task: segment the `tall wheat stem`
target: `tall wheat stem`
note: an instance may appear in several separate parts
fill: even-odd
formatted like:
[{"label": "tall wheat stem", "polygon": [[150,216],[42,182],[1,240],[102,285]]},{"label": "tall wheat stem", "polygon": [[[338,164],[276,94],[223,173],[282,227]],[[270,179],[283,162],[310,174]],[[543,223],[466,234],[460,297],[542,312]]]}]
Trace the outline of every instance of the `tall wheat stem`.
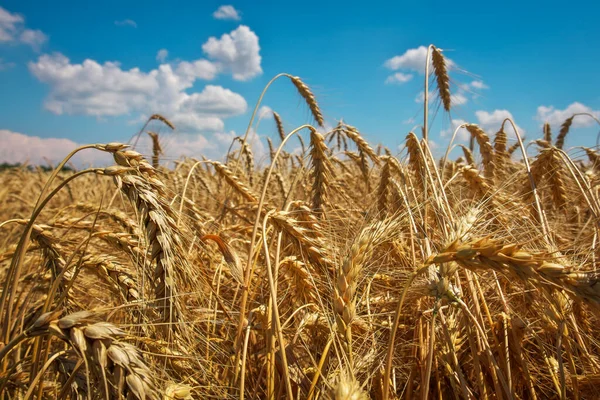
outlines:
[{"label": "tall wheat stem", "polygon": [[427,49],[427,52],[425,64],[424,101],[424,113],[423,134],[423,138],[426,142],[428,139],[428,109],[429,87],[429,68],[431,56],[431,52],[434,45],[430,44]]},{"label": "tall wheat stem", "polygon": [[[242,337],[249,290],[251,267],[255,256],[254,251],[258,229],[260,224],[261,212],[264,204],[270,178],[278,157],[287,141],[295,134],[301,130],[307,128],[313,128],[309,125],[302,125],[289,133],[281,143],[276,152],[267,173],[263,188],[257,209],[255,222],[253,227],[249,251],[248,260],[245,273],[240,302],[240,314],[235,343],[235,349],[239,350]],[[239,352],[237,350],[234,363],[234,380],[237,381],[239,369]]]}]

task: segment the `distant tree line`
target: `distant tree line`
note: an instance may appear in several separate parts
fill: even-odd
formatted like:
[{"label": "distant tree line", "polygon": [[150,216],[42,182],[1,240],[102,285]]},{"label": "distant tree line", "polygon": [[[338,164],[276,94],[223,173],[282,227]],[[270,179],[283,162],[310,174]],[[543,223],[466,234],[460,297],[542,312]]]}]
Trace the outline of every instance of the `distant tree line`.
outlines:
[{"label": "distant tree line", "polygon": [[[39,166],[31,165],[24,165],[21,163],[10,163],[4,162],[0,164],[0,171],[25,168],[31,171],[38,169],[45,172],[53,171],[54,167],[43,165],[37,165]],[[62,167],[62,171],[75,171],[72,167],[66,165]]]}]

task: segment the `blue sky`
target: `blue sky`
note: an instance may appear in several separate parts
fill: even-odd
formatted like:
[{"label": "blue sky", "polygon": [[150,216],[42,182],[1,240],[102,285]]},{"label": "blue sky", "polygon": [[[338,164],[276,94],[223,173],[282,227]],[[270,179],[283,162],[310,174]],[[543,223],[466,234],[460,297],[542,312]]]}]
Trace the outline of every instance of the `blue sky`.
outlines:
[{"label": "blue sky", "polygon": [[[178,131],[171,135],[157,124],[150,127],[160,129],[168,159],[182,154],[220,157],[233,136],[243,134],[261,89],[279,71],[300,76],[313,90],[330,126],[341,118],[360,129],[371,143],[381,143],[398,150],[408,132],[422,121],[422,104],[416,102],[423,90],[424,45],[436,44],[453,63],[451,90],[456,103],[450,115],[432,108],[431,139],[439,149],[445,148],[451,128],[460,121],[478,123],[493,134],[505,116],[512,116],[529,140],[541,136],[540,124],[547,119],[556,133],[563,120],[574,112],[590,112],[600,118],[600,79],[595,66],[600,65],[598,3],[506,2],[502,3],[430,1],[422,2],[380,2],[306,1],[296,4],[272,1],[213,2],[209,1],[73,1],[47,2],[20,0],[0,0],[0,157],[4,160],[57,160],[78,143],[125,141],[142,126],[144,118],[157,112],[174,121]],[[288,81],[276,82],[262,104],[280,113],[288,130],[310,120],[310,114]],[[599,128],[590,118],[577,118],[566,146],[593,145]],[[259,154],[265,136],[277,137],[271,116],[266,111],[253,141]]]}]

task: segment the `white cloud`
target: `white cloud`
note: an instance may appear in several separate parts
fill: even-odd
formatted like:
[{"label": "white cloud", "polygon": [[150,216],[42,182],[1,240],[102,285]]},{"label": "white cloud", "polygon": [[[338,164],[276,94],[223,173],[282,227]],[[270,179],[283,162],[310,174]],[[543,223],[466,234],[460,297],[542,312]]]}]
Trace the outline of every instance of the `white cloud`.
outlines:
[{"label": "white cloud", "polygon": [[257,114],[259,119],[272,116],[273,110],[268,106],[264,105],[260,107]]},{"label": "white cloud", "polygon": [[240,12],[230,5],[221,5],[213,14],[214,19],[227,20],[233,20],[238,21],[241,19]]},{"label": "white cloud", "polygon": [[163,64],[147,73],[137,68],[123,70],[117,62],[99,63],[93,60],[85,60],[80,64],[74,64],[61,53],[50,55],[41,55],[37,61],[29,64],[30,71],[41,81],[51,85],[50,93],[45,102],[45,108],[56,114],[79,114],[97,116],[111,116],[128,115],[135,112],[145,114],[160,113],[185,129],[196,131],[224,129],[222,119],[246,112],[247,104],[242,96],[220,86],[208,85],[199,93],[187,93],[198,77],[209,78],[215,75],[209,72],[211,64],[205,60],[200,60],[194,63],[182,63],[174,70],[169,64]]},{"label": "white cloud", "polygon": [[388,77],[385,82],[387,84],[401,84],[405,83],[409,81],[413,78],[413,74],[408,74],[400,72],[397,72],[392,75],[388,76]]},{"label": "white cloud", "polygon": [[[0,142],[4,144],[0,149],[0,162],[55,166],[73,150],[81,145],[69,139],[63,138],[44,138],[22,134],[8,130],[0,129]],[[163,152],[161,156],[161,162],[177,159],[183,156],[191,157],[205,155],[221,156],[225,148],[219,139],[226,135],[233,138],[235,134],[232,130],[229,134],[219,133],[214,134],[216,140],[210,140],[200,134],[173,134],[161,135],[159,138]],[[115,164],[113,158],[107,153],[95,150],[86,150],[76,154],[70,162],[78,168],[92,166],[103,166]],[[152,142],[147,135],[141,136],[136,148],[150,160],[152,149]]]},{"label": "white cloud", "polygon": [[157,52],[156,59],[156,60],[162,63],[164,63],[166,60],[168,56],[168,50],[166,49],[161,49]]},{"label": "white cloud", "polygon": [[[415,98],[415,102],[418,103],[423,103],[424,101],[424,91],[420,91],[416,96]],[[429,91],[429,102],[431,105],[431,99],[433,99],[436,93],[434,92],[436,91]]]},{"label": "white cloud", "polygon": [[14,41],[17,35],[18,27],[24,23],[24,18],[17,14],[13,14],[0,6],[0,42],[9,42]]},{"label": "white cloud", "polygon": [[475,89],[483,90],[484,89],[489,89],[489,85],[488,87],[482,80],[474,80],[468,85]]},{"label": "white cloud", "polygon": [[427,46],[420,46],[420,47],[408,50],[401,55],[395,56],[387,60],[384,64],[384,66],[391,70],[406,69],[410,70],[424,74],[425,68],[425,63],[427,55]]},{"label": "white cloud", "polygon": [[118,20],[113,23],[118,26],[129,26],[135,28],[137,28],[137,23],[133,20],[129,19],[126,19],[122,20]]},{"label": "white cloud", "polygon": [[[73,150],[79,146],[76,142],[65,138],[43,138],[35,136],[30,136],[4,129],[0,129],[0,141],[3,145],[0,149],[0,162],[15,163],[28,163],[38,165],[46,165],[50,164],[55,165],[65,157]],[[111,158],[108,154],[93,150],[84,150],[73,158],[72,162],[76,165],[105,165],[111,162]]]},{"label": "white cloud", "polygon": [[[167,134],[159,135],[159,140],[163,154],[159,157],[162,164],[167,160],[170,161],[181,158],[182,156],[189,157],[198,157],[202,155],[208,156],[212,153],[216,153],[216,150],[223,150],[217,148],[214,140],[210,140],[202,134],[196,134],[169,133]],[[152,152],[152,141],[148,135],[142,135],[136,146],[136,150],[140,152],[150,159]]]},{"label": "white cloud", "polygon": [[[395,56],[387,60],[384,64],[385,67],[391,70],[396,70],[403,69],[417,72],[421,74],[425,74],[425,63],[427,56],[427,46],[420,46],[417,48],[410,49],[401,55]],[[453,61],[446,57],[445,56],[446,66],[449,68],[454,65]]]},{"label": "white cloud", "polygon": [[23,44],[27,44],[37,51],[48,39],[46,35],[42,31],[38,30],[26,29],[24,25],[25,20],[20,14],[12,13],[0,6],[0,43]]},{"label": "white cloud", "polygon": [[240,95],[220,86],[208,85],[199,93],[194,93],[185,97],[181,105],[181,111],[194,113],[200,115],[212,115],[221,117],[225,117],[242,114],[246,111],[247,104],[244,98]]},{"label": "white cloud", "polygon": [[39,51],[40,47],[47,41],[47,37],[42,31],[38,30],[25,29],[20,35],[19,39],[22,43],[30,45],[34,50]]},{"label": "white cloud", "polygon": [[234,79],[244,81],[249,79],[262,73],[261,62],[260,49],[258,37],[249,27],[242,25],[229,34],[223,34],[220,39],[212,36],[202,47],[203,51],[212,59],[214,59],[219,71],[231,72]]},{"label": "white cloud", "polygon": [[[594,110],[583,104],[578,102],[574,102],[562,110],[556,108],[552,106],[539,106],[537,110],[536,119],[543,123],[547,122],[552,126],[558,127],[568,118],[578,113],[588,113],[600,119],[600,110]],[[587,127],[591,126],[595,123],[592,118],[581,116],[583,117],[577,117],[573,119],[572,127]]]},{"label": "white cloud", "polygon": [[[460,126],[467,123],[467,121],[460,119],[452,119],[450,128],[444,129],[440,132],[441,137],[451,137],[456,129]],[[467,142],[471,136],[465,128],[462,128],[457,131],[456,141],[461,142]]]},{"label": "white cloud", "polygon": [[215,78],[218,72],[217,66],[213,63],[204,59],[200,59],[195,61],[190,62],[186,61],[182,61],[177,64],[176,70],[176,74],[188,80],[202,79],[203,80],[211,80]]},{"label": "white cloud", "polygon": [[[454,106],[464,105],[469,101],[465,94],[464,90],[460,89],[455,93],[451,93],[451,105]],[[431,105],[433,101],[438,101],[437,90],[431,90],[429,93],[429,102]],[[424,103],[424,91],[420,91],[415,98],[415,103]]]},{"label": "white cloud", "polygon": [[[500,129],[502,123],[505,119],[510,118],[514,122],[515,120],[512,114],[507,110],[501,110],[497,109],[490,113],[486,111],[481,110],[475,112],[480,127],[489,134],[492,134],[496,132]],[[505,132],[510,135],[514,135],[514,131],[510,123],[505,123]],[[523,138],[525,134],[525,130],[519,126],[515,124],[521,136]]]},{"label": "white cloud", "polygon": [[466,104],[468,100],[461,91],[458,92],[454,94],[451,94],[451,105],[454,106]]},{"label": "white cloud", "polygon": [[[247,143],[249,144],[254,156],[255,162],[258,163],[265,160],[267,158],[267,154],[266,148],[262,140],[260,135],[255,132],[254,128],[251,128],[248,135],[247,139]],[[231,144],[234,138],[237,136],[235,131],[230,131],[228,132],[216,133],[213,135],[218,143],[218,148],[228,148]]]}]

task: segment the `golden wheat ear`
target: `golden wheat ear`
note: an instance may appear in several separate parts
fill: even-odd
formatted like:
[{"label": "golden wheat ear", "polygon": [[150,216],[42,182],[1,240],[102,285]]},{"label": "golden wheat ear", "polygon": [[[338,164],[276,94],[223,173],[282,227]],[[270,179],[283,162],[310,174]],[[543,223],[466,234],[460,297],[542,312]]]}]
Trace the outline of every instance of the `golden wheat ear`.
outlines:
[{"label": "golden wheat ear", "polygon": [[448,74],[446,62],[441,50],[433,46],[432,53],[432,63],[437,83],[439,96],[445,111],[449,113],[451,106],[451,97],[449,84],[450,80]]},{"label": "golden wheat ear", "polygon": [[306,102],[314,118],[320,126],[324,126],[324,119],[315,97],[310,89],[300,78],[296,76],[292,76],[290,79],[298,91],[301,96]]},{"label": "golden wheat ear", "polygon": [[281,141],[283,141],[285,138],[285,133],[283,125],[281,118],[278,113],[273,111],[273,117],[276,123],[278,133]]},{"label": "golden wheat ear", "polygon": [[148,120],[148,122],[149,122],[153,120],[157,120],[162,122],[172,130],[175,130],[175,127],[173,123],[163,116],[159,114],[152,114]]},{"label": "golden wheat ear", "polygon": [[561,128],[558,135],[557,136],[555,146],[560,149],[562,149],[564,145],[565,139],[569,131],[574,119],[575,115],[573,115],[565,120],[561,126]]}]

